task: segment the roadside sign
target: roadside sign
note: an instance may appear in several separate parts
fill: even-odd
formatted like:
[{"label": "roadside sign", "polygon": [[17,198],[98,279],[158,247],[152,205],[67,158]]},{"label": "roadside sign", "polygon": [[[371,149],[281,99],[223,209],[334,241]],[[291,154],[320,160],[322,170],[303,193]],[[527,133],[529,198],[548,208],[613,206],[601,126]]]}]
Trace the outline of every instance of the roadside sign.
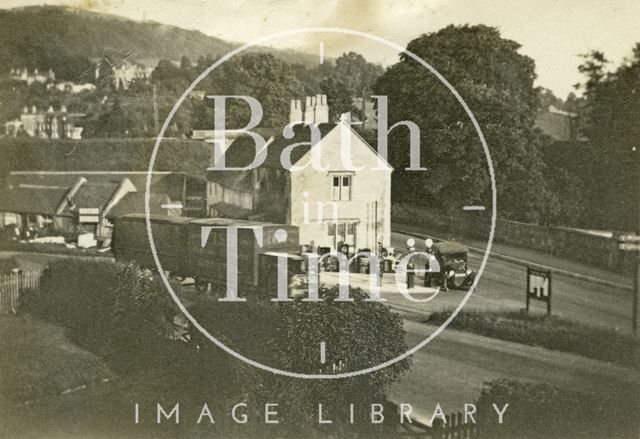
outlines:
[{"label": "roadside sign", "polygon": [[629,234],[627,235],[620,235],[618,238],[619,242],[630,243],[640,243],[640,235]]},{"label": "roadside sign", "polygon": [[98,213],[100,212],[99,208],[80,208],[78,211],[79,218],[78,219],[79,223],[99,223],[100,218]]},{"label": "roadside sign", "polygon": [[528,313],[531,299],[547,302],[547,314],[551,314],[551,271],[527,266],[526,309]]},{"label": "roadside sign", "polygon": [[640,243],[630,242],[623,242],[619,243],[618,247],[620,250],[629,251],[640,251]]}]

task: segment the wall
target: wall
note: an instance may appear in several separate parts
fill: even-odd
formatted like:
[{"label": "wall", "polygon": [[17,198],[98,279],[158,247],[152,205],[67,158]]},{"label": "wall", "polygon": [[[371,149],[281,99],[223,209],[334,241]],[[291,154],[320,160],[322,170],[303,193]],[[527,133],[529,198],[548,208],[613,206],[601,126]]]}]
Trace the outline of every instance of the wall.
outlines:
[{"label": "wall", "polygon": [[[632,253],[618,250],[618,239],[616,234],[611,238],[597,236],[580,231],[558,227],[542,226],[501,219],[497,219],[494,241],[519,247],[527,248],[562,257],[596,267],[622,273],[632,273],[634,260]],[[490,230],[488,213],[480,215],[474,213],[475,217],[449,217],[429,211],[423,207],[404,204],[393,205],[392,219],[395,224],[410,224],[426,228],[424,233],[443,234],[448,238],[465,237],[483,240],[487,239]]]},{"label": "wall", "polygon": [[[309,166],[305,170],[291,172],[291,212],[290,223],[300,227],[300,243],[308,243],[313,240],[315,245],[333,247],[334,243],[328,232],[329,223],[333,222],[332,207],[332,173],[341,172],[352,177],[351,186],[351,196],[349,201],[336,201],[339,222],[357,222],[355,247],[376,249],[379,235],[383,237],[383,245],[390,246],[390,194],[391,168],[384,170],[375,170],[378,164],[377,154],[368,147],[354,132],[350,130],[351,156],[353,165],[365,168],[351,173],[342,163],[340,152],[340,125],[333,129],[314,148],[321,148],[322,164],[330,169],[323,171],[316,170]],[[324,222],[318,225],[317,205],[318,201],[325,202]],[[304,166],[310,159],[310,151],[295,165]],[[305,201],[309,207],[309,220],[305,225],[304,210]],[[303,195],[308,191],[308,197]]]}]

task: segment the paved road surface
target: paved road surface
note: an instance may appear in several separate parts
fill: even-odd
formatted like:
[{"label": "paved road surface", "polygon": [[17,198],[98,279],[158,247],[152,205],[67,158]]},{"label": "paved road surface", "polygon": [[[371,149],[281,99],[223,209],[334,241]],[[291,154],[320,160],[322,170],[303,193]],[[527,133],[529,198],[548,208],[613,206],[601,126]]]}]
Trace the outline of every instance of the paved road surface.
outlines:
[{"label": "paved road surface", "polygon": [[[615,395],[620,404],[620,410],[629,410],[633,399],[637,408],[640,388],[640,374],[635,370],[573,355],[537,347],[532,347],[457,331],[446,330],[425,347],[413,355],[413,367],[393,388],[390,396],[396,403],[410,403],[421,422],[429,422],[436,404],[440,403],[445,413],[462,411],[465,403],[473,403],[479,395],[484,381],[505,378],[547,383],[563,388],[600,395]],[[405,321],[405,327],[409,344],[415,345],[433,331],[434,327],[417,322]]]},{"label": "paved road surface", "polygon": [[[632,292],[627,289],[605,286],[554,273],[552,279],[552,314],[588,324],[609,328],[615,328],[625,332],[631,332],[631,318]],[[490,258],[476,290],[463,309],[508,310],[519,310],[525,306],[526,268],[522,265],[493,258]],[[399,295],[390,298],[391,302],[403,307],[409,307],[427,314],[436,310],[451,308],[460,302],[466,292],[458,290],[451,290],[446,293],[442,293],[433,301],[423,305],[411,303]],[[392,245],[400,251],[404,251],[409,235],[393,233]],[[471,253],[469,263],[474,270],[478,270],[481,260],[481,255]],[[546,312],[546,303],[532,301],[532,309]],[[423,240],[416,239],[418,251],[424,251],[425,247]]]}]

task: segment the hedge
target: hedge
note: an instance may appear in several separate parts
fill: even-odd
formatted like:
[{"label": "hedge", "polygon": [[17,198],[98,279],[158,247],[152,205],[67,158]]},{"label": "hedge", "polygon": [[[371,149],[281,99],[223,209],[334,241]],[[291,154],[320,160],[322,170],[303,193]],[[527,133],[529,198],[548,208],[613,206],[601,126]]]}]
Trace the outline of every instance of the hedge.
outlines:
[{"label": "hedge", "polygon": [[[640,421],[637,416],[640,407],[638,394],[631,391],[626,399],[618,395],[609,394],[597,395],[573,392],[542,383],[530,383],[513,380],[499,379],[485,384],[476,404],[478,412],[477,418],[483,436],[495,439],[598,439],[605,438],[628,439],[637,438],[640,431]],[[492,405],[494,403],[499,407],[509,404],[503,418],[503,424],[498,424],[496,413]]]},{"label": "hedge", "polygon": [[[539,346],[549,349],[578,354],[586,357],[619,364],[625,366],[636,367],[640,366],[640,340],[630,335],[623,334],[612,330],[599,328],[563,319],[553,316],[534,316],[520,312],[461,311],[450,324],[449,328],[461,330],[499,339],[535,346]],[[440,326],[451,315],[451,311],[440,311],[430,315],[426,322]]]}]

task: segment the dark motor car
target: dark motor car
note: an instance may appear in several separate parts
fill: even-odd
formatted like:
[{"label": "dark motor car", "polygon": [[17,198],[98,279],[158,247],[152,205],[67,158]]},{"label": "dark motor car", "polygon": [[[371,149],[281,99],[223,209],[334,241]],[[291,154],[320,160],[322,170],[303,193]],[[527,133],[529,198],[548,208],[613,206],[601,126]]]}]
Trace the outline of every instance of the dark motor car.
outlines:
[{"label": "dark motor car", "polygon": [[460,243],[449,241],[444,241],[433,244],[429,250],[438,262],[440,268],[439,272],[431,272],[425,273],[425,286],[443,286],[446,291],[448,287],[457,288],[469,287],[473,282],[475,278],[475,273],[469,268],[467,259],[468,255],[468,248]]}]

